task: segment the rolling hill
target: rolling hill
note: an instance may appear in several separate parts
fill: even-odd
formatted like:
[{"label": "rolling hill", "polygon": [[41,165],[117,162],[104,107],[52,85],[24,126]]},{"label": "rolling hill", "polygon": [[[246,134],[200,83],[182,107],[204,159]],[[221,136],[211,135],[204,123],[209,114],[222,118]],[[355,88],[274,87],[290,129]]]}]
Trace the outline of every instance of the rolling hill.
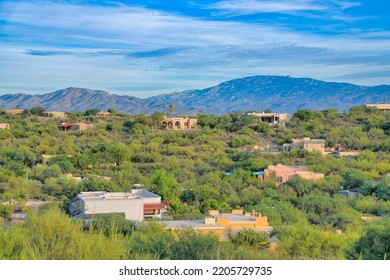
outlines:
[{"label": "rolling hill", "polygon": [[194,115],[198,113],[217,114],[223,114],[235,111],[262,111],[270,108],[273,112],[291,113],[300,108],[316,110],[331,108],[337,108],[341,112],[353,106],[361,105],[365,103],[381,103],[385,101],[390,91],[390,85],[362,86],[346,83],[326,82],[308,78],[294,78],[287,76],[252,76],[224,82],[213,87],[199,90],[190,90],[168,94],[159,95],[143,99],[125,95],[121,96],[109,93],[105,91],[79,88],[69,88],[49,93],[36,95],[18,94],[8,94],[0,96],[0,107],[5,109],[22,108],[29,108],[37,106],[42,106],[51,111],[83,111],[93,108],[104,110],[114,108],[119,111],[134,114],[148,114],[154,111],[161,111],[166,112],[170,103],[174,105],[175,114]]}]

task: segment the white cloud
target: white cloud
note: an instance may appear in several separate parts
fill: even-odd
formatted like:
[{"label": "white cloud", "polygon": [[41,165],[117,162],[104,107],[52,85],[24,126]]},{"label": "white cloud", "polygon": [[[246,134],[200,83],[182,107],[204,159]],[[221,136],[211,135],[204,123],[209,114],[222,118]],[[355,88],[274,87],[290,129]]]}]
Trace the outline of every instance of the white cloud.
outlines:
[{"label": "white cloud", "polygon": [[[20,43],[41,44],[58,46],[65,45],[85,47],[93,45],[97,48],[120,48],[142,51],[152,49],[179,46],[237,45],[246,45],[272,43],[296,43],[302,45],[316,46],[336,49],[340,47],[339,40],[344,40],[344,47],[350,39],[352,49],[355,44],[361,45],[367,40],[361,39],[369,34],[360,30],[356,30],[355,35],[327,36],[316,35],[295,31],[287,27],[255,23],[248,23],[233,21],[214,21],[171,14],[139,7],[119,6],[102,7],[98,6],[76,5],[53,2],[4,2],[0,7],[0,18],[10,23],[3,26],[3,33],[7,33],[15,38],[14,44]],[[296,1],[272,1],[272,6],[285,4],[291,10],[305,7],[313,9],[322,9],[323,5],[313,4],[313,1],[298,0]],[[371,48],[380,48],[384,47],[381,41],[370,40]],[[249,0],[251,1],[233,1],[238,5],[242,2],[250,3],[259,1]],[[18,34],[23,39],[19,43]]]},{"label": "white cloud", "polygon": [[[26,27],[35,28],[36,33],[30,34],[32,38],[47,34],[48,30],[52,30],[51,34],[53,38],[43,38],[55,43],[61,39],[63,44],[68,40],[77,39],[81,42],[101,43],[114,44],[122,44],[126,46],[136,45],[140,46],[157,44],[161,47],[176,45],[194,45],[217,44],[221,43],[228,44],[248,43],[253,41],[253,31],[248,25],[236,22],[217,22],[205,20],[200,20],[188,17],[175,15],[143,8],[122,6],[114,7],[82,6],[59,3],[43,3],[39,4],[24,2],[18,4],[5,2],[0,11],[0,18],[22,26],[5,27],[5,31],[10,28],[9,32],[22,32],[26,37]],[[280,37],[278,33],[282,30],[268,26],[256,26],[257,40],[274,40]]]},{"label": "white cloud", "polygon": [[[357,68],[366,67],[369,72],[388,71],[388,47],[390,43],[388,33],[381,30],[362,31],[357,29],[347,34],[328,36],[295,31],[287,27],[232,21],[216,21],[185,16],[138,7],[120,6],[103,7],[88,5],[78,5],[44,1],[46,2],[4,2],[0,4],[0,20],[7,22],[0,27],[0,32],[7,35],[7,41],[0,44],[0,85],[3,91],[17,87],[36,93],[45,85],[54,89],[77,86],[99,89],[113,89],[114,93],[129,94],[141,97],[181,90],[211,86],[228,79],[257,74],[273,74],[297,76],[308,76],[320,79],[328,79],[344,75],[353,81],[348,74],[356,72]],[[244,2],[258,4],[257,9],[261,8],[260,2],[268,3],[268,10],[291,11],[324,11],[337,1],[298,1],[257,1],[236,1],[245,10]],[[352,8],[352,2],[340,2],[339,9]],[[143,84],[149,85],[149,89],[141,90]],[[226,3],[234,1],[221,1],[216,4]]]},{"label": "white cloud", "polygon": [[243,15],[259,13],[288,13],[302,11],[321,11],[329,9],[326,5],[318,4],[318,1],[302,0],[289,1],[287,0],[279,0],[275,1],[267,0],[225,0],[207,6],[208,9],[220,10],[222,14],[239,15]]},{"label": "white cloud", "polygon": [[330,19],[338,21],[353,22],[360,19],[346,14],[343,11],[349,8],[362,5],[358,2],[343,1],[325,0],[297,0],[293,1],[287,0],[224,0],[216,3],[204,6],[203,8],[208,9],[215,10],[215,15],[230,16],[237,16],[258,14],[271,13],[285,14],[298,16],[304,18],[312,18],[328,20]]}]

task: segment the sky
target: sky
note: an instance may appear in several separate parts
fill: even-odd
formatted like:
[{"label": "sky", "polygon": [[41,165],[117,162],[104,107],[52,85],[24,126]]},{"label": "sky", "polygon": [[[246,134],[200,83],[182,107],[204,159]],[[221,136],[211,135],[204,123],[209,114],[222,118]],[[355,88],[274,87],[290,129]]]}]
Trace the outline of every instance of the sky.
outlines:
[{"label": "sky", "polygon": [[0,1],[0,94],[15,93],[42,94],[69,87],[78,87],[105,90],[111,93],[145,98],[150,96],[184,90],[206,88],[231,79],[256,75],[278,75],[296,77],[308,77],[326,81],[345,82],[364,85],[390,84],[390,5],[387,0],[293,0],[231,0],[209,1],[204,0],[88,1],[27,1]]}]

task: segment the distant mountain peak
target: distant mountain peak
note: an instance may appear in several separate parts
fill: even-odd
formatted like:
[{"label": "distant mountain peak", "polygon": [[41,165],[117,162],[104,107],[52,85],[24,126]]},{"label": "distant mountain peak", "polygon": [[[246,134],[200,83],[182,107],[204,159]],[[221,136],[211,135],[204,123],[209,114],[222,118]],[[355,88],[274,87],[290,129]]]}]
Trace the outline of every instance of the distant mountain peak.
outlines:
[{"label": "distant mountain peak", "polygon": [[223,114],[234,111],[262,111],[266,109],[270,109],[275,112],[294,112],[300,108],[319,110],[330,108],[336,108],[341,111],[346,110],[353,106],[361,105],[365,103],[379,103],[384,102],[383,98],[390,92],[390,85],[373,86],[375,87],[362,86],[346,83],[326,82],[310,78],[294,78],[289,76],[259,75],[239,78],[223,82],[213,87],[197,90],[189,90],[168,94],[164,94],[144,99],[134,97],[111,94],[106,91],[75,87],[70,87],[45,94],[38,95],[14,94],[8,94],[0,96],[0,107],[5,108],[29,108],[37,106],[44,106],[47,110],[62,111],[83,111],[93,108],[104,110],[114,108],[119,111],[135,114],[143,113],[147,114],[157,111],[167,112],[169,104],[174,104],[175,114],[194,115],[198,113],[215,114]]}]

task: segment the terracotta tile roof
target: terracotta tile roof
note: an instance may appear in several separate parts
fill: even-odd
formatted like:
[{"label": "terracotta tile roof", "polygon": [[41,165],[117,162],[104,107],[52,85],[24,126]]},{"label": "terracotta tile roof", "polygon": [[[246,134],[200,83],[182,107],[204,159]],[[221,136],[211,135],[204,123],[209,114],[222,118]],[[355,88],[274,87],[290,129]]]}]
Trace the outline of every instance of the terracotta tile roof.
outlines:
[{"label": "terracotta tile roof", "polygon": [[63,123],[57,126],[60,127],[69,127],[75,125],[80,124],[80,122],[66,122],[68,123]]},{"label": "terracotta tile roof", "polygon": [[144,204],[144,210],[150,210],[159,209],[163,209],[165,208],[165,204],[163,203],[158,203],[156,204]]}]

